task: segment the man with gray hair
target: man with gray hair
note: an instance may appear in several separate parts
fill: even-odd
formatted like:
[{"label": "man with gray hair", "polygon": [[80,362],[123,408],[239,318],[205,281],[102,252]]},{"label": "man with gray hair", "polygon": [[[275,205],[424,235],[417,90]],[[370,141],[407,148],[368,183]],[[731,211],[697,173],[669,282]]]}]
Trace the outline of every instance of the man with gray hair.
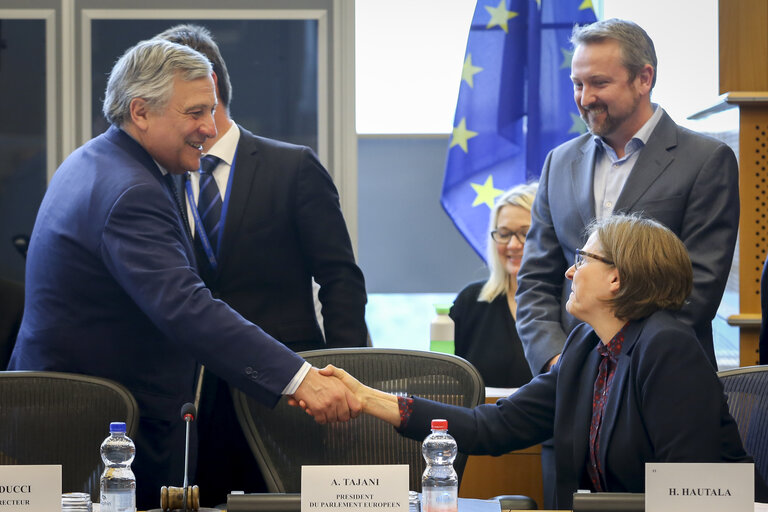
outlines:
[{"label": "man with gray hair", "polygon": [[190,48],[163,40],[150,40],[129,48],[113,67],[105,93],[104,114],[113,126],[72,153],[57,170],[42,202],[32,234],[26,269],[26,308],[9,369],[68,371],[110,378],[126,386],[137,399],[141,413],[136,440],[137,508],[146,509],[157,507],[160,486],[179,482],[184,468],[184,423],[178,417],[182,404],[192,401],[199,362],[258,400],[273,405],[285,394],[307,402],[317,422],[344,421],[360,413],[360,403],[335,379],[323,376],[303,359],[211,295],[197,274],[191,235],[180,214],[179,202],[167,177],[198,168],[204,142],[216,135],[213,114],[217,104],[211,65],[205,57]]},{"label": "man with gray hair", "polygon": [[[572,284],[564,275],[574,261],[575,253],[585,242],[586,226],[613,213],[641,213],[664,224],[683,241],[691,257],[694,272],[693,293],[677,316],[694,330],[714,369],[716,365],[711,324],[722,297],[735,248],[739,215],[738,170],[734,153],[726,144],[678,126],[650,97],[657,78],[657,60],[653,42],[643,29],[631,21],[609,19],[573,29],[572,42],[574,49],[571,68],[575,103],[590,132],[552,149],[544,164],[518,280],[518,331],[533,375],[547,371],[558,359],[567,337],[578,321],[565,310]],[[628,371],[619,359],[617,372]],[[554,475],[545,475],[545,483],[554,481]],[[545,489],[545,509],[551,504]],[[554,465],[545,461],[545,470]]]},{"label": "man with gray hair", "polygon": [[[167,29],[155,37],[190,47],[206,56],[213,66],[218,106],[214,114],[217,135],[204,143],[205,160],[215,158],[206,187],[202,171],[174,177],[194,238],[200,275],[211,291],[252,322],[296,352],[329,348],[365,346],[367,337],[364,316],[366,297],[363,275],[357,265],[336,189],[331,177],[310,148],[255,135],[231,118],[233,90],[227,65],[210,31],[201,25],[181,24]],[[264,478],[238,422],[228,384],[212,372],[203,372],[198,414],[199,462],[195,482],[204,490],[201,503],[212,506],[225,502],[232,488],[248,492],[265,491]],[[209,237],[204,225],[194,220],[211,207],[209,202],[201,201],[201,190],[214,190],[221,202],[222,215],[216,236]],[[319,301],[322,305],[323,331],[317,323],[312,290],[313,278],[319,285]],[[201,241],[206,237],[211,240],[207,248]]]}]

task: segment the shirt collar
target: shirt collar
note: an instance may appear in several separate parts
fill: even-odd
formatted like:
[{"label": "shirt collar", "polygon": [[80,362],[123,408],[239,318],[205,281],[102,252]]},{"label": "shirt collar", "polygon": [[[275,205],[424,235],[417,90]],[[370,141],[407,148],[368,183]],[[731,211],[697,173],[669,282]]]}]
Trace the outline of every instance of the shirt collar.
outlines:
[{"label": "shirt collar", "polygon": [[[658,104],[651,104],[655,111],[652,115],[625,145],[625,155],[629,155],[641,147],[645,145],[659,122],[664,111]],[[598,146],[608,152],[615,155],[613,150],[604,140],[601,136],[594,135],[593,139]]]},{"label": "shirt collar", "polygon": [[621,351],[624,340],[625,331],[629,325],[628,321],[613,337],[606,345],[601,342],[597,344],[597,350],[601,356],[608,356],[615,361],[618,357]]},{"label": "shirt collar", "polygon": [[236,123],[233,122],[228,130],[224,134],[210,149],[206,154],[215,156],[219,158],[228,165],[231,166],[233,161],[240,135],[240,130]]},{"label": "shirt collar", "polygon": [[[158,168],[163,176],[165,176],[169,174],[167,170],[156,160],[150,155],[150,156],[155,164]],[[121,126],[118,127],[119,131],[120,130],[126,135],[135,141],[136,141],[136,143],[140,145],[140,143],[126,130]]]}]

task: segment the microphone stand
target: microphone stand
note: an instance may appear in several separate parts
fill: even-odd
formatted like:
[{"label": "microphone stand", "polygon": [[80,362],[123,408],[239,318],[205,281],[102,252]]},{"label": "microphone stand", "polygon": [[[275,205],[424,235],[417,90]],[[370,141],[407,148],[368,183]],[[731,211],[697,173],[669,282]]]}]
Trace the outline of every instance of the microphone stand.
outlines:
[{"label": "microphone stand", "polygon": [[183,511],[187,512],[188,490],[188,470],[189,448],[190,428],[190,424],[196,414],[195,406],[190,403],[186,403],[182,408],[181,413],[182,417],[186,424],[185,454],[183,488]]}]

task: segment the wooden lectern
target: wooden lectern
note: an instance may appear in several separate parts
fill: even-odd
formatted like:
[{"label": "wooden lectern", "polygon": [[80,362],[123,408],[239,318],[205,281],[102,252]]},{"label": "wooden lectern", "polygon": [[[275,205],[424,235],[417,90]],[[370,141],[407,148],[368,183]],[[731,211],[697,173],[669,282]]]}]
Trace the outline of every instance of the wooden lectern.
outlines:
[{"label": "wooden lectern", "polygon": [[739,157],[741,216],[740,214],[738,257],[739,312],[728,317],[728,323],[740,328],[740,367],[758,364],[758,337],[761,320],[760,293],[760,278],[768,244],[768,14],[768,3],[763,0],[719,0],[719,92],[726,103],[737,106],[739,110]]}]

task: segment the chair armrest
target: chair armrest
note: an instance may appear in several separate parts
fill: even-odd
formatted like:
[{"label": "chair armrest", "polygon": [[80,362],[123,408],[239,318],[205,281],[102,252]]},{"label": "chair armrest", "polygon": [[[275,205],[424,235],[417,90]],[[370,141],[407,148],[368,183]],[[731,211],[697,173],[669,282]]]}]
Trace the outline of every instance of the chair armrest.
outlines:
[{"label": "chair armrest", "polygon": [[644,493],[618,493],[602,492],[600,493],[574,493],[573,498],[573,512],[644,512],[645,508]]},{"label": "chair armrest", "polygon": [[499,501],[501,510],[538,510],[537,503],[530,497],[522,495],[499,495],[490,499]]}]

